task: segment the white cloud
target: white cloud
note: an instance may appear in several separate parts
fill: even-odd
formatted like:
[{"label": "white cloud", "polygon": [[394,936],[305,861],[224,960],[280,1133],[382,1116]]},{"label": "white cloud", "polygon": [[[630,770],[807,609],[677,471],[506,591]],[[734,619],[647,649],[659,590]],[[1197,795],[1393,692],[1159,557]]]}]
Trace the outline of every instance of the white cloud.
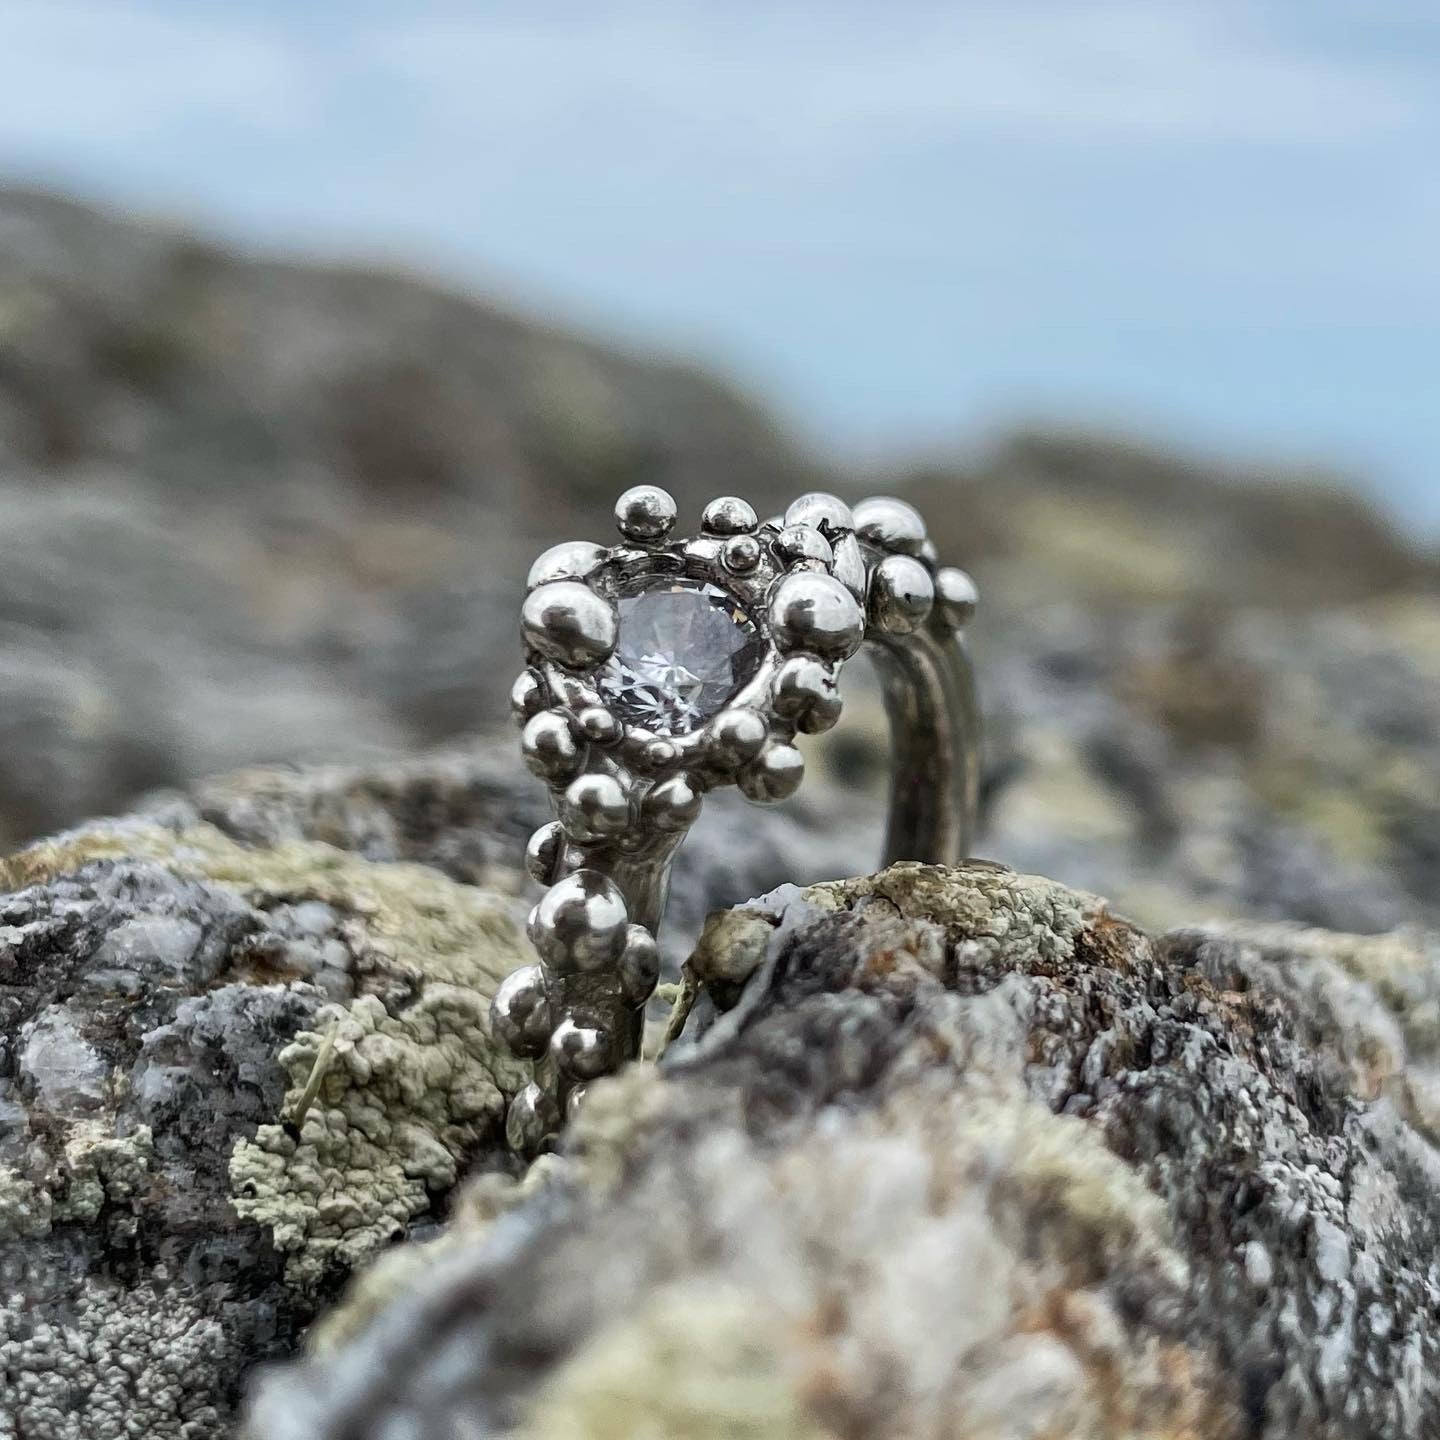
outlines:
[{"label": "white cloud", "polygon": [[1330,53],[1297,49],[1265,31],[1263,9],[1191,0],[1078,0],[1064,4],[989,1],[963,6],[889,5],[866,10],[811,4],[770,7],[627,4],[548,7],[545,18],[491,10],[391,20],[363,40],[375,63],[408,80],[422,100],[445,105],[459,122],[500,126],[626,114],[743,137],[761,131],[782,146],[872,145],[899,130],[978,131],[1072,142],[1229,142],[1299,145],[1348,142],[1399,131],[1436,112],[1435,96],[1418,78]]},{"label": "white cloud", "polygon": [[264,135],[294,133],[310,113],[309,88],[302,59],[285,35],[254,20],[159,5],[113,5],[94,0],[47,0],[37,4],[8,3],[0,27],[0,138],[7,146],[82,145],[104,148],[117,144],[170,143],[214,121]]},{"label": "white cloud", "polygon": [[1438,123],[1434,75],[1338,47],[1302,46],[1274,30],[1275,11],[1236,0],[924,0],[876,5],[850,0],[798,0],[782,6],[734,1],[558,0],[545,6],[434,3],[388,9],[335,4],[306,7],[307,13],[195,6],[160,0],[116,6],[103,0],[8,0],[0,46],[0,143],[8,146],[181,144],[210,124],[279,144],[305,142],[318,126],[344,126],[357,111],[402,104],[395,123],[543,145],[548,135],[576,146],[658,146],[684,136],[705,150],[820,163],[882,151],[899,141],[932,146],[977,137],[1074,145],[1230,144],[1352,147]]},{"label": "white cloud", "polygon": [[1378,452],[1439,458],[1425,359],[1433,352],[1437,307],[1431,252],[1440,218],[1440,16],[1433,0],[1306,0],[1298,6],[1239,0],[498,0],[250,0],[0,0],[0,161],[149,206],[192,212],[240,237],[424,256],[612,326],[730,355],[846,435],[950,425],[962,408],[1038,394],[1143,401],[1215,429],[1360,436]]}]

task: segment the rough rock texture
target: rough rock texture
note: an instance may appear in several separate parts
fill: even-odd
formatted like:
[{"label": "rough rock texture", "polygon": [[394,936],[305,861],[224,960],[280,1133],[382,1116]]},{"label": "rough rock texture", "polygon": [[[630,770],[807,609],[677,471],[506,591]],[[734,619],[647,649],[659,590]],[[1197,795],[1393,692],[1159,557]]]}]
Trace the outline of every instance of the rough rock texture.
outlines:
[{"label": "rough rock texture", "polygon": [[507,902],[418,865],[370,863],[315,842],[243,847],[205,823],[173,828],[138,819],[89,827],[6,861],[0,919],[0,1298],[0,1435],[12,1438],[219,1435],[251,1362],[292,1349],[297,1332],[355,1262],[439,1212],[460,1168],[498,1154],[505,1101],[527,1076],[489,1047],[484,1010],[495,983],[521,958],[524,944]]},{"label": "rough rock texture", "polygon": [[1440,1161],[1437,1157],[1440,943],[1417,935],[1364,940],[1276,926],[1215,927],[1147,937],[1083,892],[978,864],[956,871],[906,865],[870,878],[787,892],[712,920],[694,967],[726,1004],[662,1062],[595,1086],[546,1178],[507,1216],[411,1254],[405,1293],[365,1313],[326,1356],[272,1375],[262,1388],[251,1431],[270,1440],[508,1433],[536,1436],[1279,1437],[1421,1436],[1440,1429]]},{"label": "rough rock texture", "polygon": [[[252,1362],[292,1352],[312,1315],[332,1361],[277,1388],[264,1413],[274,1433],[366,1433],[386,1414],[530,1434],[1243,1434],[1394,1435],[1432,1432],[1436,978],[1440,839],[1440,614],[1435,561],[1338,489],[1176,462],[1121,442],[1030,436],[944,473],[824,481],[847,491],[902,488],[920,500],[948,555],[978,570],[987,601],[975,637],[990,720],[987,854],[1108,895],[1162,939],[1143,938],[1070,889],[974,869],[944,882],[907,875],[794,897],[780,926],[750,911],[716,921],[696,963],[708,982],[697,1016],[733,1006],[686,1055],[596,1089],[565,1154],[517,1180],[497,1141],[502,1098],[522,1077],[485,1043],[484,997],[518,954],[519,852],[544,803],[505,744],[390,765],[252,774],[203,784],[21,854],[0,882],[0,1437],[222,1435]],[[158,786],[255,757],[350,757],[462,733],[499,710],[514,658],[514,589],[534,550],[565,533],[601,533],[614,492],[640,478],[671,485],[691,516],[708,495],[738,488],[764,506],[813,482],[816,470],[754,405],[682,366],[633,358],[404,277],[236,259],[192,238],[32,195],[0,193],[0,848]],[[857,695],[788,815],[712,803],[680,863],[666,938],[674,968],[712,906],[873,863],[881,748]],[[433,1245],[380,1246],[445,1229]],[[364,1261],[344,1306],[325,1307]]]},{"label": "rough rock texture", "polygon": [[1129,435],[1097,429],[1054,427],[999,436],[963,463],[940,461],[895,477],[927,514],[937,541],[951,551],[988,557],[995,583],[1037,599],[1068,602],[1080,596],[1101,607],[1204,601],[1211,608],[1244,604],[1289,610],[1358,602],[1378,595],[1433,590],[1440,576],[1437,550],[1397,531],[1370,505],[1350,477],[1318,469],[1298,470],[1167,449]]},{"label": "rough rock texture", "polygon": [[[509,736],[500,744],[479,744],[380,766],[255,769],[203,782],[184,792],[152,796],[143,811],[173,827],[209,823],[246,846],[272,846],[315,840],[376,861],[411,861],[434,867],[457,880],[505,895],[534,894],[522,865],[524,845],[536,826],[552,818],[544,788],[518,763],[515,739]],[[782,809],[759,809],[731,790],[707,796],[705,812],[677,858],[662,939],[676,973],[711,910],[766,891],[782,879],[807,881],[871,868],[881,837],[869,801],[836,784],[821,763],[807,792]]]},{"label": "rough rock texture", "polygon": [[[514,1167],[500,1140],[504,1101],[528,1076],[490,1049],[484,1012],[495,983],[529,953],[519,931],[522,843],[545,801],[507,754],[460,752],[378,769],[252,772],[155,799],[142,813],[63,835],[0,863],[0,1438],[34,1440],[121,1435],[208,1437],[225,1433],[249,1365],[293,1350],[304,1327],[356,1266],[401,1236],[434,1230],[462,1173],[478,1174],[482,1200]],[[751,814],[741,845],[735,815],[718,814],[677,875],[675,942],[710,909],[838,856],[812,843],[796,818]]]}]

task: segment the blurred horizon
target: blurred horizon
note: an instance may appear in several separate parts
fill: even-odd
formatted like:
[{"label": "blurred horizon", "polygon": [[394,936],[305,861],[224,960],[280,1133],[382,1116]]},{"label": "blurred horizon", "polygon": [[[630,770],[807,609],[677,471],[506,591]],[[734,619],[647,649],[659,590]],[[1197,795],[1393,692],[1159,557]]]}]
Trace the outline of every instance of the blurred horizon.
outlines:
[{"label": "blurred horizon", "polygon": [[1440,300],[1433,259],[1440,228],[1440,14],[1405,0],[1251,8],[1224,0],[1079,0],[1075,3],[837,5],[551,5],[542,16],[505,6],[252,5],[243,15],[209,6],[11,0],[0,62],[0,176],[161,217],[267,253],[398,266],[634,347],[655,346],[734,377],[806,441],[851,463],[970,445],[1014,422],[1132,433],[1188,452],[1316,467],[1360,484],[1407,526],[1440,530],[1440,429],[1432,411]]}]

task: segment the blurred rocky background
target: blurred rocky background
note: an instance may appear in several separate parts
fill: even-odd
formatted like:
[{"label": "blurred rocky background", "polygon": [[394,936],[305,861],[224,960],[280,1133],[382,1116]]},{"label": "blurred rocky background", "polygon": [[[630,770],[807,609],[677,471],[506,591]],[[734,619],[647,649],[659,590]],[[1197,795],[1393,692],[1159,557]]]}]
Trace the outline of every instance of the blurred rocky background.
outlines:
[{"label": "blurred rocky background", "polygon": [[[692,365],[612,347],[402,273],[246,258],[197,235],[17,188],[0,197],[0,841],[6,848],[154,790],[249,762],[359,760],[505,734],[503,701],[516,665],[514,601],[529,558],[552,539],[606,534],[614,494],[641,479],[668,486],[692,516],[711,494],[741,492],[766,511],[804,488],[905,494],[924,510],[944,554],[976,572],[986,604],[974,632],[989,719],[986,855],[1105,893],[1137,918],[1160,925],[1241,913],[1368,932],[1440,917],[1440,564],[1432,541],[1402,534],[1335,476],[1245,468],[1094,431],[1012,432],[961,458],[851,472],[807,451],[757,399]],[[806,815],[868,812],[883,763],[883,735],[852,721],[829,748],[824,769],[842,783],[808,797]],[[853,843],[853,869],[868,868],[868,833]]]}]

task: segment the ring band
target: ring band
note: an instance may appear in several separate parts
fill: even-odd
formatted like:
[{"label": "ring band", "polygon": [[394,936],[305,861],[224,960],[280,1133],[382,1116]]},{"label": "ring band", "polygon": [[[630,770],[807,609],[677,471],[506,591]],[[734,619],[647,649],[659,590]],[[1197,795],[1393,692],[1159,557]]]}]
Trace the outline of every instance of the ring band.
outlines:
[{"label": "ring band", "polygon": [[972,670],[962,633],[977,605],[975,585],[963,570],[940,568],[919,514],[904,501],[879,496],[851,508],[835,496],[812,492],[764,524],[741,498],[722,497],[705,507],[699,536],[675,541],[676,502],[657,486],[638,486],[621,495],[615,513],[622,543],[567,542],[545,551],[531,568],[520,623],[528,661],[511,694],[526,764],[549,785],[557,818],[536,831],[527,850],[527,869],[546,889],[527,926],[540,960],[509,975],[491,1005],[491,1031],[514,1055],[536,1060],[535,1079],[511,1100],[506,1129],[511,1148],[533,1154],[555,1133],[587,1083],[638,1056],[644,1007],[659,979],[658,933],[673,859],[709,791],[733,783],[757,803],[793,795],[804,775],[796,734],[826,731],[840,718],[839,673],[864,642],[875,655],[891,731],[892,773],[884,859],[955,864],[967,855],[977,807],[979,726]]}]

